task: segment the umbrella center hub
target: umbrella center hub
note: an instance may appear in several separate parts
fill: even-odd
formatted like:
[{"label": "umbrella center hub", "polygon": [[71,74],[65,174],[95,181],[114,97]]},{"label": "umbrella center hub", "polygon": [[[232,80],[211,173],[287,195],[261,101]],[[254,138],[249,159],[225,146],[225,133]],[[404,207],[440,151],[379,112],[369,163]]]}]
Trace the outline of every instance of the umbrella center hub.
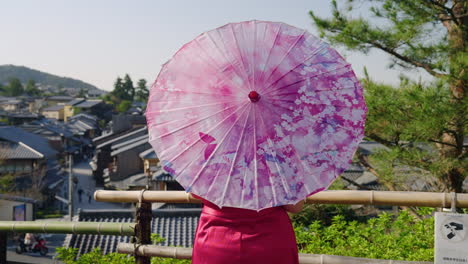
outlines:
[{"label": "umbrella center hub", "polygon": [[255,91],[251,91],[248,95],[248,96],[252,103],[253,101],[254,103],[259,101],[260,99],[260,95]]}]

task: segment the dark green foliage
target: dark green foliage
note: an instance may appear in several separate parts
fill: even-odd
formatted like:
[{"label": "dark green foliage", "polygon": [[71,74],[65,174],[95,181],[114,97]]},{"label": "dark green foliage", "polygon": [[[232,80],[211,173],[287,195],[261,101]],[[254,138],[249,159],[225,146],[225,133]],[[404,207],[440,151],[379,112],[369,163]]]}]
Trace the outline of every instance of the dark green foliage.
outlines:
[{"label": "dark green foliage", "polygon": [[132,104],[132,102],[127,100],[125,100],[121,101],[117,106],[116,109],[119,113],[123,113],[130,109]]},{"label": "dark green foliage", "polygon": [[364,219],[356,214],[354,210],[353,211],[349,205],[336,205],[314,204],[307,204],[302,211],[296,214],[292,215],[292,221],[297,224],[302,225],[308,225],[316,221],[319,221],[326,226],[330,225],[332,223],[332,219],[337,215],[341,215],[345,221],[352,221],[354,220],[359,221],[363,221]]},{"label": "dark green foliage", "polygon": [[8,83],[4,88],[3,86],[4,91],[4,95],[9,96],[19,96],[23,94],[24,92],[24,88],[19,79],[15,78],[10,78],[9,82]]},{"label": "dark green foliage", "polygon": [[[424,217],[421,221],[412,216],[406,211],[401,211],[397,217],[387,213],[380,214],[377,218],[373,218],[363,223],[346,220],[344,216],[338,215],[333,217],[331,225],[326,226],[319,221],[315,221],[308,225],[295,224],[295,229],[299,251],[303,253],[323,254],[381,259],[403,260],[410,261],[433,261],[434,233],[434,217]],[[422,215],[429,213],[426,208]]]},{"label": "dark green foliage", "polygon": [[144,79],[140,79],[137,84],[135,95],[135,100],[141,102],[147,102],[149,94],[149,91],[147,87],[147,81]]},{"label": "dark green foliage", "polygon": [[123,80],[122,86],[124,93],[125,96],[122,98],[120,99],[132,101],[134,100],[135,93],[135,89],[133,85],[133,82],[128,74],[127,73],[124,77],[124,82]]},{"label": "dark green foliage", "polygon": [[[15,185],[15,176],[11,174],[3,174],[1,175],[0,176],[0,193],[8,193],[14,191],[16,186]],[[1,167],[1,163],[0,165]]]},{"label": "dark green foliage", "polygon": [[[417,0],[413,1],[395,0],[373,0],[363,5],[357,1],[348,1],[347,9],[339,9],[336,0],[332,2],[333,18],[321,18],[312,12],[311,16],[322,36],[332,43],[342,45],[350,49],[366,53],[372,49],[377,49],[386,53],[392,57],[391,67],[398,65],[404,69],[413,68],[423,69],[435,77],[436,81],[427,85],[411,82],[404,79],[398,89],[382,84],[376,83],[367,78],[364,83],[367,102],[369,109],[366,127],[366,137],[383,144],[389,149],[376,154],[370,159],[361,155],[359,160],[386,184],[388,189],[411,188],[407,178],[415,174],[436,176],[438,181],[429,183],[434,190],[463,192],[462,185],[467,173],[467,149],[463,143],[468,124],[467,117],[468,101],[466,95],[466,81],[468,77],[467,41],[468,31],[468,5],[466,1],[437,1]],[[371,15],[365,18],[356,15],[355,7],[368,7]]]},{"label": "dark green foliage", "polygon": [[66,264],[134,264],[135,262],[134,258],[130,256],[123,254],[115,253],[111,253],[103,256],[101,249],[95,247],[93,251],[86,254],[81,255],[80,258],[76,259],[78,250],[74,248],[57,248],[57,258]]},{"label": "dark green foliage", "polygon": [[111,93],[115,98],[114,97],[115,102],[113,103],[119,103],[119,102],[124,100],[133,101],[135,94],[135,89],[133,85],[133,82],[128,74],[126,74],[123,80],[119,77],[117,78],[115,83],[114,84],[114,89]]},{"label": "dark green foliage", "polygon": [[385,145],[387,149],[378,152],[371,156],[368,162],[375,169],[380,180],[388,186],[392,186],[397,189],[410,189],[408,177],[420,177],[435,176],[435,181],[430,178],[426,178],[427,184],[435,190],[449,190],[455,187],[460,188],[466,175],[460,174],[456,183],[447,178],[450,172],[459,170],[466,171],[468,165],[463,156],[441,155],[441,136],[451,127],[451,122],[458,113],[458,105],[450,103],[450,93],[442,84],[425,87],[409,82],[403,82],[399,88],[373,82],[369,80],[364,80],[365,95],[369,110],[366,125],[366,136]]}]

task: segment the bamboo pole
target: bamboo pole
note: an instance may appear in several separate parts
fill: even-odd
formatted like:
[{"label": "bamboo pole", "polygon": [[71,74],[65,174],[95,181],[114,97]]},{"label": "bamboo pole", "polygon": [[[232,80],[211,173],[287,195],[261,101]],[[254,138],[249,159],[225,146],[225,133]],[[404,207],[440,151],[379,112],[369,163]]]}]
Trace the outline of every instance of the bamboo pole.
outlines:
[{"label": "bamboo pole", "polygon": [[[136,216],[136,222],[137,222],[135,231],[137,240],[141,244],[151,244],[151,224],[152,220],[151,203],[140,202],[137,209]],[[151,262],[150,257],[142,255],[135,255],[136,264],[150,264]]]},{"label": "bamboo pole", "polygon": [[[310,204],[355,204],[378,205],[418,206],[439,207],[450,208],[453,200],[457,208],[468,208],[468,194],[456,193],[416,192],[381,191],[364,191],[342,190],[334,190],[332,191],[323,191],[307,198],[306,202]],[[99,190],[94,193],[94,197],[96,201],[105,202],[137,202],[141,201],[148,202],[181,203],[200,203],[201,201],[193,197],[188,193],[181,191],[113,191]]]},{"label": "bamboo pole", "polygon": [[135,225],[134,223],[113,223],[91,222],[52,222],[20,221],[0,221],[0,232],[35,233],[53,233],[76,234],[88,234],[111,235],[132,236],[134,235]]},{"label": "bamboo pole", "polygon": [[[129,243],[119,243],[117,247],[117,253],[134,254],[155,257],[159,257],[179,259],[191,259],[192,255],[192,248],[170,247],[151,245],[137,245]],[[304,264],[358,264],[371,263],[382,264],[386,263],[391,264],[427,264],[433,262],[405,261],[389,260],[373,259],[341,256],[312,254],[299,254],[299,263]]]}]

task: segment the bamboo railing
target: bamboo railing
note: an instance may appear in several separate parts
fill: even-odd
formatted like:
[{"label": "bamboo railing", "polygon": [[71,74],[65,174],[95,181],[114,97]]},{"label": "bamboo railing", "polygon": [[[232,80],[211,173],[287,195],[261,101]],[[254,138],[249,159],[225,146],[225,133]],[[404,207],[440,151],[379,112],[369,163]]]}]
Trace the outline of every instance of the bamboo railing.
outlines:
[{"label": "bamboo railing", "polygon": [[[448,207],[468,208],[468,194],[454,193],[416,192],[377,191],[329,190],[331,191],[323,191],[307,198],[305,203],[316,204],[354,204],[377,205],[414,206],[437,207],[450,208]],[[184,191],[113,191],[99,190],[94,193],[94,197],[96,201],[105,202],[140,202],[187,203],[200,203],[202,202]]]},{"label": "bamboo railing", "polygon": [[[149,245],[137,245],[129,243],[119,243],[117,247],[117,252],[127,254],[136,254],[141,256],[170,258],[179,259],[191,259],[192,255],[192,248],[172,247]],[[299,263],[304,264],[360,264],[369,263],[382,264],[386,263],[391,264],[427,264],[433,262],[406,261],[386,260],[338,256],[330,255],[308,254],[299,254]]]},{"label": "bamboo railing", "polygon": [[0,221],[0,232],[34,233],[54,233],[77,234],[89,234],[110,235],[133,236],[135,233],[135,223],[113,223],[91,222],[58,222],[16,221]]}]

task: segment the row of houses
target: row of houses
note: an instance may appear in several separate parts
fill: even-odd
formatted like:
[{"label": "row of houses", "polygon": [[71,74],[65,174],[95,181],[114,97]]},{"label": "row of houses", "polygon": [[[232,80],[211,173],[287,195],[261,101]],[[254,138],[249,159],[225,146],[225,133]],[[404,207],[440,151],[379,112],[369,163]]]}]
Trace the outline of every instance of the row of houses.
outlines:
[{"label": "row of houses", "polygon": [[97,122],[97,118],[89,114],[81,113],[69,118],[68,122],[64,123],[54,119],[39,118],[13,126],[5,125],[0,125],[0,177],[7,177],[11,179],[11,184],[0,191],[34,198],[39,204],[48,204],[48,207],[61,206],[54,197],[62,191],[61,184],[64,180],[66,175],[66,156],[71,155],[76,160],[91,156],[93,152],[93,147],[91,139],[100,133]]},{"label": "row of houses", "polygon": [[93,174],[97,182],[103,183],[105,187],[109,189],[130,190],[147,188],[154,190],[183,190],[183,188],[168,174],[162,170],[157,155],[152,148],[148,141],[148,130],[146,126],[146,119],[140,115],[128,115],[126,116],[115,116],[111,124],[112,129],[108,132],[104,133],[100,136],[93,139],[95,146],[95,153],[90,164],[93,170]]},{"label": "row of houses", "polygon": [[110,119],[112,108],[108,105],[104,104],[102,100],[98,99],[94,99],[76,98],[68,96],[53,96],[42,98],[38,98],[24,96],[20,97],[0,97],[0,116],[2,116],[15,119],[12,124],[22,123],[21,116],[24,119],[32,119],[37,118],[41,115],[48,118],[67,122],[69,118],[79,113],[85,113],[102,118]]}]

